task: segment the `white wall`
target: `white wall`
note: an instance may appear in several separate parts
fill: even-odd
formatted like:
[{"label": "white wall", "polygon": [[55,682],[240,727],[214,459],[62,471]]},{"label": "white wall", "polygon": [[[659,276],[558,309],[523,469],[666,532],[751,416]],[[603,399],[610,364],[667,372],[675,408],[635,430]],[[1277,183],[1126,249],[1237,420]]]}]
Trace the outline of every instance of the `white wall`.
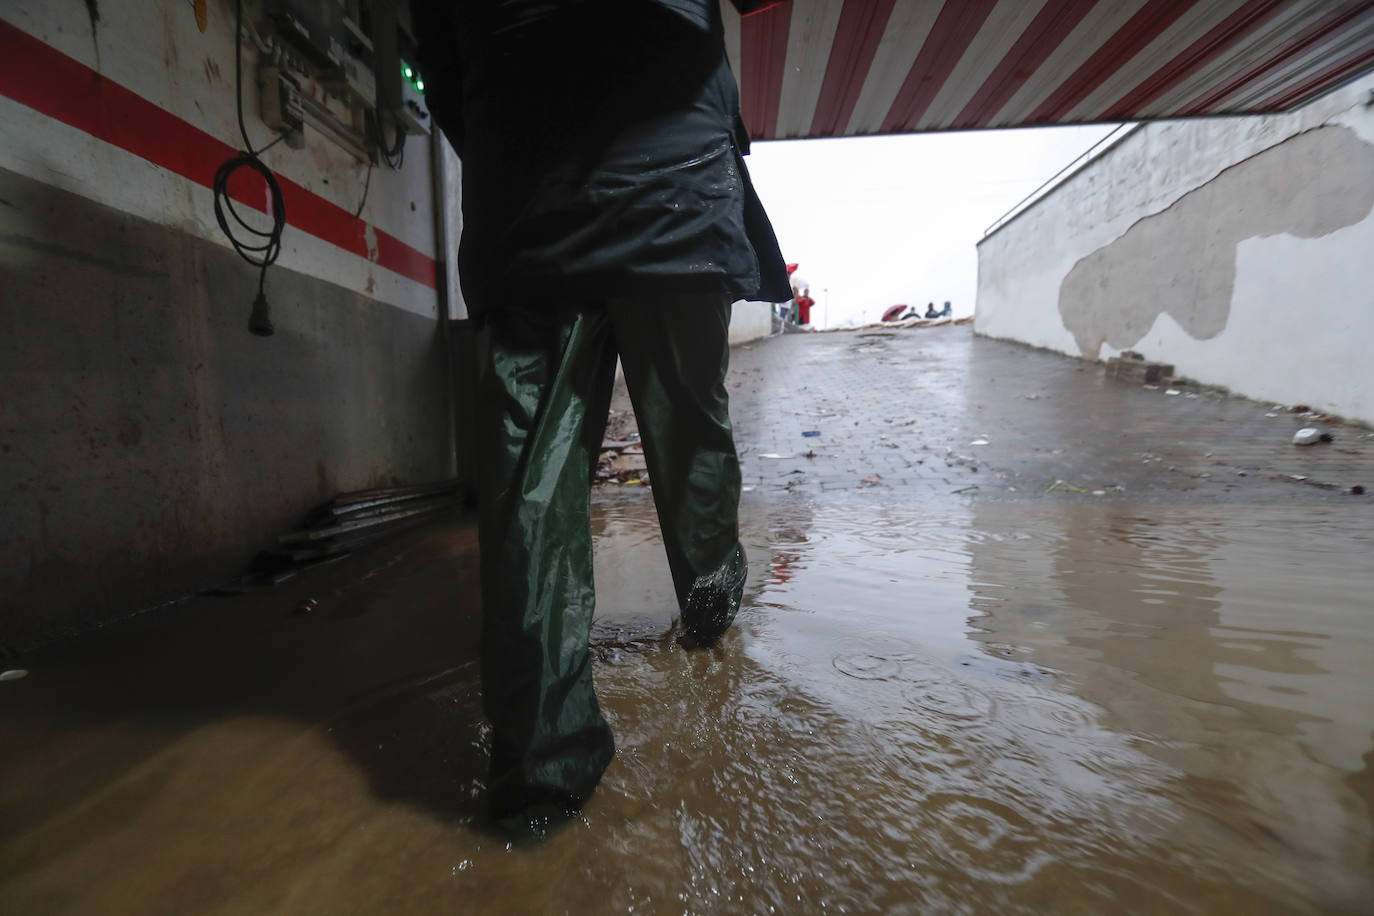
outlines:
[{"label": "white wall", "polygon": [[760,339],[769,335],[772,330],[772,303],[741,300],[734,303],[729,331],[729,344],[734,345]]},{"label": "white wall", "polygon": [[1175,365],[1179,374],[1263,400],[1306,405],[1374,423],[1374,363],[1367,346],[1374,337],[1374,127],[1374,77],[1366,77],[1289,115],[1154,123],[1143,126],[980,243],[976,332],[1023,342],[1090,359],[1105,359],[1127,348]]}]

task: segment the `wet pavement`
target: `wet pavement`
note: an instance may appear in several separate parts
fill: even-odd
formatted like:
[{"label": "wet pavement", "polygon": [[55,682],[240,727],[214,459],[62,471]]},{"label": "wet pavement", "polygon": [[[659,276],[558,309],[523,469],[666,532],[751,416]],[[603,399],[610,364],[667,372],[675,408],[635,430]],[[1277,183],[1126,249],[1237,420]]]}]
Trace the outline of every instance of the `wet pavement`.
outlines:
[{"label": "wet pavement", "polygon": [[0,690],[0,913],[705,912],[1362,912],[1374,894],[1374,508],[1348,487],[1374,481],[1374,441],[1363,428],[1323,423],[1335,441],[1307,450],[1289,444],[1302,419],[1282,408],[1182,389],[1175,396],[1107,379],[1098,367],[946,328],[786,336],[733,351],[733,408],[747,487],[740,524],[753,567],[738,625],[715,650],[686,652],[671,635],[672,592],[647,489],[607,484],[595,492],[599,614],[594,636],[598,689],[620,752],[582,818],[540,846],[511,850],[480,819],[485,744],[474,662],[477,614],[475,532],[465,517],[417,530],[264,594],[196,600],[12,662],[31,671]]},{"label": "wet pavement", "polygon": [[[1050,496],[1057,505],[1078,490],[1134,500],[1177,500],[1213,502],[1311,500],[1313,487],[1333,496],[1374,482],[1374,438],[1368,429],[1266,403],[1225,396],[1193,386],[1151,388],[1111,379],[1101,366],[1010,343],[974,337],[967,325],[902,331],[874,328],[847,333],[790,335],[735,349],[732,367],[738,380],[733,410],[747,484],[766,492],[780,488],[810,492],[873,486],[902,489],[909,499],[930,499],[975,486],[978,499],[1021,500]],[[1333,443],[1299,449],[1290,442],[1295,431],[1309,425],[1333,434]]]}]

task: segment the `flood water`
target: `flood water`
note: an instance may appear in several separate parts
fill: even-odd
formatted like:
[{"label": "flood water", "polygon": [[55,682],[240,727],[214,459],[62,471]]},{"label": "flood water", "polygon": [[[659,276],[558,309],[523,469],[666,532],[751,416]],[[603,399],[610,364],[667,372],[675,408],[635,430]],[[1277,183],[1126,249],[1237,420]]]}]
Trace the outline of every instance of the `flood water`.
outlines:
[{"label": "flood water", "polygon": [[[737,628],[712,650],[687,652],[669,635],[672,595],[648,493],[605,494],[597,505],[599,616],[594,638],[599,696],[618,739],[618,755],[582,817],[539,846],[513,849],[480,826],[482,727],[474,663],[432,672],[365,698],[325,724],[304,727],[261,716],[226,717],[187,731],[152,760],[42,826],[0,846],[6,899],[33,909],[114,912],[516,912],[1368,912],[1374,895],[1374,521],[1361,507],[1173,506],[954,503],[915,509],[868,491],[824,503],[746,498],[741,524],[752,570]],[[443,811],[407,799],[411,786],[381,794],[358,769],[358,745],[393,741],[441,758],[451,777],[441,790],[472,801]],[[425,744],[439,719],[448,733]]]},{"label": "flood water", "polygon": [[[785,506],[749,520],[750,555],[760,559],[738,635],[710,657],[662,649],[606,652],[598,680],[623,750],[584,826],[562,841],[588,850],[583,875],[620,907],[800,911],[1183,911],[1362,910],[1374,902],[1374,776],[1374,564],[1368,513],[1317,509],[1296,520],[1292,509],[1077,506],[976,505],[933,512],[856,499],[812,510]],[[654,525],[637,506],[608,506],[606,527],[616,541],[650,542]]]}]

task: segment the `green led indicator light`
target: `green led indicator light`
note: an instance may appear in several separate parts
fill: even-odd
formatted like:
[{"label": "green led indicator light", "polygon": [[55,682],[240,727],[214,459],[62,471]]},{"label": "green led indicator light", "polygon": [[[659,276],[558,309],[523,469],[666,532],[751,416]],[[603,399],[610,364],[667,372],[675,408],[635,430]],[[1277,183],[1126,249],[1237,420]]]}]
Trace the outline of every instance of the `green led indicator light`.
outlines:
[{"label": "green led indicator light", "polygon": [[411,80],[415,78],[415,71],[408,65],[403,65],[403,74],[406,79]]},{"label": "green led indicator light", "polygon": [[422,79],[417,79],[415,84],[417,91],[424,92],[425,88],[424,83]]}]

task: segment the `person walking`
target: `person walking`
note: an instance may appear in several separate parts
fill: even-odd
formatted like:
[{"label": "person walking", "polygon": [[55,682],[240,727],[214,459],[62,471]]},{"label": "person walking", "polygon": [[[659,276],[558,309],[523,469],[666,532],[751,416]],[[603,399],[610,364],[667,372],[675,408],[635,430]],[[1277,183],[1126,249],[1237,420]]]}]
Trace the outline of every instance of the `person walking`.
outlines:
[{"label": "person walking", "polygon": [[[590,527],[590,481],[603,437],[618,356],[636,412],[684,632],[697,645],[712,645],[732,623],[742,596],[747,563],[738,535],[739,471],[725,389],[731,302],[743,298],[781,301],[790,294],[784,262],[743,160],[748,145],[716,0],[452,0],[411,4],[430,110],[462,159],[464,227],[458,254],[459,277],[485,356],[480,382],[478,479],[483,625],[481,653],[483,707],[494,731],[487,800],[492,818],[509,828],[539,831],[581,809],[614,754],[614,739],[595,698],[588,641],[595,604]],[[742,12],[763,4],[735,2]]]}]

